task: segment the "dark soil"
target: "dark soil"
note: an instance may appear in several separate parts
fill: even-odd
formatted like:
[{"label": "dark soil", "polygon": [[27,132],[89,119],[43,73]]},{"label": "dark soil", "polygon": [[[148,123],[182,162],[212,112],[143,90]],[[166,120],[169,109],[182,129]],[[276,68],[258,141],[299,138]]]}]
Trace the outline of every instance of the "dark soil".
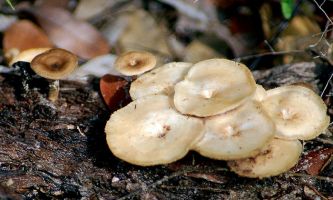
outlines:
[{"label": "dark soil", "polygon": [[[97,88],[98,79],[87,84],[64,81],[60,83],[62,89],[59,100],[54,104],[47,101],[41,88],[36,87],[24,98],[17,95],[17,91],[20,80],[19,75],[7,74],[0,74],[0,199],[149,199],[312,199],[333,196],[333,180],[328,177],[333,175],[332,163],[327,167],[326,174],[327,178],[311,177],[303,173],[295,174],[290,172],[276,177],[259,180],[242,178],[229,171],[224,162],[207,159],[195,153],[191,153],[180,161],[167,165],[152,167],[139,167],[124,162],[113,156],[107,146],[105,139],[104,126],[110,115],[110,111],[105,107]],[[257,72],[256,76],[261,83],[269,87],[282,84],[283,76],[290,77],[289,71],[294,72],[295,83],[304,80],[311,83],[320,89],[325,81],[320,74],[328,75],[325,73],[316,73],[316,65],[312,63],[304,63],[300,69],[310,69],[309,73],[295,71],[295,66],[283,66],[279,71]],[[307,144],[308,149],[325,145],[314,141]]]}]

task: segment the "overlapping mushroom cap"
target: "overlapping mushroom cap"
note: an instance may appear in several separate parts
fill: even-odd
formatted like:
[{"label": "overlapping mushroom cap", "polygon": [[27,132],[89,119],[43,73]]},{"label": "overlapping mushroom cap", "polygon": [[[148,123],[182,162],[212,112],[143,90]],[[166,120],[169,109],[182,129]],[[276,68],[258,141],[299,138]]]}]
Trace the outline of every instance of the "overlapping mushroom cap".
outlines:
[{"label": "overlapping mushroom cap", "polygon": [[278,175],[289,170],[291,168],[297,163],[300,156],[302,152],[302,144],[297,140],[286,140],[275,138],[265,146],[258,155],[248,158],[233,161],[229,161],[228,164],[232,171],[242,176],[254,178],[261,178],[273,176]]},{"label": "overlapping mushroom cap", "polygon": [[175,89],[174,102],[175,106],[181,113],[203,117],[222,113],[237,107],[242,103],[243,103],[253,95],[256,89],[256,83],[249,69],[245,65],[226,59],[211,59],[196,63],[191,68],[183,81],[180,82],[175,85]]},{"label": "overlapping mushroom cap", "polygon": [[194,150],[199,152],[201,155],[215,159],[226,160],[245,158],[254,155],[259,152],[261,148],[273,138],[275,133],[275,125],[268,115],[264,112],[260,104],[254,101],[250,101],[233,110],[216,116],[210,117],[205,120],[205,129],[203,138],[199,142],[194,145]]},{"label": "overlapping mushroom cap", "polygon": [[327,109],[326,105],[320,97],[310,89],[300,86],[285,86],[272,89],[267,91],[267,96],[262,102],[263,107],[271,117],[276,125],[277,130],[275,136],[287,139],[298,139],[307,140],[315,138],[320,134],[328,127],[330,119],[326,113]]},{"label": "overlapping mushroom cap", "polygon": [[183,62],[173,62],[164,65],[144,74],[139,77],[131,84],[130,93],[132,99],[134,100],[148,95],[155,94],[161,94],[172,95],[174,92],[174,85],[183,79],[186,74],[190,68],[194,64]]},{"label": "overlapping mushroom cap", "polygon": [[110,119],[107,123],[105,129],[108,145],[114,155],[130,163],[143,166],[163,164],[175,161],[186,155],[190,148],[197,140],[201,138],[203,131],[203,122],[199,119],[194,118],[182,115],[174,110],[171,105],[169,97],[162,95],[151,95],[134,101],[125,107],[117,111],[111,115]]},{"label": "overlapping mushroom cap", "polygon": [[13,65],[15,63],[20,61],[23,62],[28,62],[30,63],[33,59],[34,58],[38,55],[45,52],[46,51],[50,50],[50,48],[30,48],[32,49],[27,49],[21,52],[11,60],[10,59],[9,65]]}]

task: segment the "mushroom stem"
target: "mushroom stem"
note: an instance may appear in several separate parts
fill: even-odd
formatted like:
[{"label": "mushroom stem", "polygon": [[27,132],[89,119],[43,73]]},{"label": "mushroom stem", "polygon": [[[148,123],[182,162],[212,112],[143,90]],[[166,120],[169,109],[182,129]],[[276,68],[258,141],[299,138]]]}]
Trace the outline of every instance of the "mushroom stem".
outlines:
[{"label": "mushroom stem", "polygon": [[54,102],[58,99],[59,93],[59,80],[55,80],[53,81],[49,84],[49,88],[48,99],[53,102]]}]

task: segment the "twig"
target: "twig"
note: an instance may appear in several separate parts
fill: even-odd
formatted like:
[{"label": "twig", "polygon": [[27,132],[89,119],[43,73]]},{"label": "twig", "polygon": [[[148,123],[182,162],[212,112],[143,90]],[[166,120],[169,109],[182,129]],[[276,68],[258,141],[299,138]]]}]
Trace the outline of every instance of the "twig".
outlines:
[{"label": "twig", "polygon": [[276,51],[271,52],[267,52],[258,54],[245,56],[241,57],[235,58],[232,60],[238,61],[238,62],[242,60],[247,60],[255,58],[258,58],[266,56],[278,55],[293,54],[298,54],[307,53],[303,50],[292,50],[290,51],[280,51],[276,52]]},{"label": "twig", "polygon": [[330,77],[327,82],[320,96],[321,97],[323,97],[324,93],[326,90],[330,82],[333,77],[333,73],[331,73]]},{"label": "twig", "polygon": [[218,192],[216,193],[224,192],[228,192],[231,190],[217,188],[201,187],[194,187],[178,186],[173,186],[165,185],[161,185],[161,188],[170,189],[187,190],[200,190],[212,192]]},{"label": "twig", "polygon": [[321,176],[317,176],[305,174],[299,173],[287,172],[289,173],[287,173],[284,175],[295,177],[310,178],[311,178],[324,181],[328,182],[332,182],[333,184],[333,178],[329,177]]},{"label": "twig", "polygon": [[319,5],[317,1],[315,0],[313,0],[314,2],[317,6],[323,13],[329,22],[333,25],[333,23],[329,16],[327,14],[323,9],[323,7],[322,9],[323,2],[322,5]]}]

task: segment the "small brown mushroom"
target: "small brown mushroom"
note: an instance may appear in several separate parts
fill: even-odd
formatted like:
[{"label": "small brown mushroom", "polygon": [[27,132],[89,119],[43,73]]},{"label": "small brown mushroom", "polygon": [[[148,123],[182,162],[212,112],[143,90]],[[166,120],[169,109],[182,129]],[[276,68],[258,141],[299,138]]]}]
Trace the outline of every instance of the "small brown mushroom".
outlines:
[{"label": "small brown mushroom", "polygon": [[128,76],[138,75],[150,70],[155,67],[157,61],[154,55],[148,52],[138,51],[131,51],[119,56],[116,60],[115,63],[115,69],[122,74]]},{"label": "small brown mushroom", "polygon": [[52,80],[49,87],[49,97],[48,95],[49,100],[54,101],[58,100],[59,88],[59,80],[64,78],[74,71],[78,65],[78,61],[77,56],[66,50],[57,48],[55,49],[51,49],[40,54],[33,58],[31,62],[31,67],[34,72],[42,77]]}]

